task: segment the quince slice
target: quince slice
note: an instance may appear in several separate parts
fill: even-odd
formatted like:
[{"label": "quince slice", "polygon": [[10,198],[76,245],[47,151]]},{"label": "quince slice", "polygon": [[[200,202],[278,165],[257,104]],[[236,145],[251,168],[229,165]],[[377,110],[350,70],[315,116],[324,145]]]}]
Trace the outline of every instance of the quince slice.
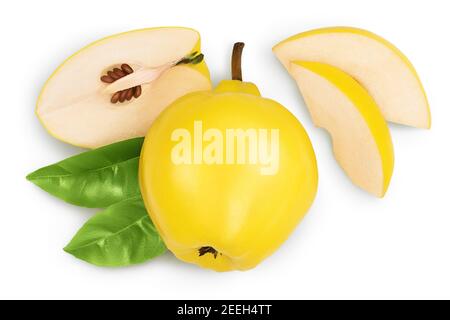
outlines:
[{"label": "quince slice", "polygon": [[291,61],[312,61],[324,63],[337,67],[351,76],[366,89],[378,105],[386,121],[421,128],[431,128],[431,116],[426,94],[418,75],[412,64],[402,52],[385,39],[368,31],[351,27],[328,27],[309,31],[295,35],[277,44],[273,49],[274,53],[290,73],[289,69]]},{"label": "quince slice", "polygon": [[356,81],[342,70],[326,64],[315,62],[294,61],[290,67],[291,73],[298,84],[315,125],[325,129],[329,132],[332,138],[335,158],[354,184],[376,196],[383,197],[388,189],[394,166],[394,152],[389,129],[376,103],[366,90]]}]

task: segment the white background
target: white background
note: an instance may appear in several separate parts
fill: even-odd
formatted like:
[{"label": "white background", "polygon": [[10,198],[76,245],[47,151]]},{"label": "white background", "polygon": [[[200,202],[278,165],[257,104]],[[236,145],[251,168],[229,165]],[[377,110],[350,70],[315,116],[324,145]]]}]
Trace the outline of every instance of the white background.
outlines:
[{"label": "white background", "polygon": [[[449,95],[450,25],[448,1],[345,1],[281,1],[167,1],[9,1],[2,4],[1,32],[0,113],[1,164],[0,259],[0,298],[255,298],[450,298],[450,114]],[[34,115],[35,101],[45,80],[62,60],[83,46],[99,38],[112,34],[138,28],[169,25],[190,26],[201,32],[205,56],[216,85],[220,79],[229,77],[229,56],[233,41],[247,42],[243,60],[244,78],[257,83],[263,95],[279,101],[293,112],[307,129],[316,151],[320,173],[319,190],[315,203],[306,218],[289,239],[277,252],[253,271],[220,274],[181,263],[168,254],[148,264],[122,269],[103,269],[91,266],[61,251],[92,211],[66,204],[48,195],[24,179],[27,173],[81,151],[58,141],[47,134]],[[365,28],[384,36],[398,46],[415,64],[429,96],[433,120],[432,130],[428,131],[391,125],[396,159],[394,174],[386,197],[381,200],[368,195],[351,184],[333,158],[330,139],[326,132],[313,126],[297,88],[271,52],[271,46],[293,34],[312,28],[345,24]]]}]

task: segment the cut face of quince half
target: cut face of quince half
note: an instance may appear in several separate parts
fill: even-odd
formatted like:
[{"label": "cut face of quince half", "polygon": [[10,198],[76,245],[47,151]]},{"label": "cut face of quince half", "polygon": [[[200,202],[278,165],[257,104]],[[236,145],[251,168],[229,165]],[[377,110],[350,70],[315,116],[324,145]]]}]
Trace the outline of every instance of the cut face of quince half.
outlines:
[{"label": "cut face of quince half", "polygon": [[383,197],[387,191],[393,170],[394,162],[394,153],[390,133],[386,123],[377,105],[370,95],[358,82],[338,68],[323,63],[295,61],[290,64],[291,74],[297,82],[315,125],[326,129],[332,137],[334,155],[340,165],[355,185],[378,197]]},{"label": "cut face of quince half", "polygon": [[351,76],[363,86],[373,98],[379,107],[384,117],[387,121],[420,128],[429,128],[431,124],[430,110],[425,92],[416,70],[406,56],[392,44],[379,36],[365,30],[349,27],[331,27],[308,31],[295,35],[277,44],[273,49],[274,53],[290,73],[290,62],[295,61],[312,61],[324,63],[337,67]]},{"label": "cut face of quince half", "polygon": [[178,98],[192,92],[211,89],[210,77],[200,49],[200,36],[195,30],[178,27],[163,27],[138,30],[111,36],[90,44],[69,58],[57,69],[46,83],[38,99],[36,113],[43,125],[53,136],[70,144],[88,148],[95,148],[118,141],[145,135],[155,118],[169,105]]}]

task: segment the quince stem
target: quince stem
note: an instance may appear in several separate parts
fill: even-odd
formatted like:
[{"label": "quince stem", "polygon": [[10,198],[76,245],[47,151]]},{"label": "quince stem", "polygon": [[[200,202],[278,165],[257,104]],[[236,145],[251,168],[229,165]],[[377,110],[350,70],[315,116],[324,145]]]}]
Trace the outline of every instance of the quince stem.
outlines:
[{"label": "quince stem", "polygon": [[235,80],[242,81],[242,70],[241,66],[242,52],[245,45],[243,42],[238,42],[234,44],[233,48],[231,66],[232,80]]}]

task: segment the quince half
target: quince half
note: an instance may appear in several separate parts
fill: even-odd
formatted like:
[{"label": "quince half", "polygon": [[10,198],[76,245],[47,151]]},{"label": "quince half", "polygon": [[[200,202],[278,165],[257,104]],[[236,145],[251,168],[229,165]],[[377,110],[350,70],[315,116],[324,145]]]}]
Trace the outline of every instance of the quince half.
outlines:
[{"label": "quince half", "polygon": [[170,104],[180,97],[192,92],[212,89],[209,73],[201,53],[199,33],[192,29],[179,27],[164,27],[138,30],[111,36],[92,43],[70,57],[56,70],[46,83],[38,99],[36,110],[37,115],[44,126],[53,136],[70,144],[88,148],[95,148],[122,140],[145,135],[155,118]]}]

